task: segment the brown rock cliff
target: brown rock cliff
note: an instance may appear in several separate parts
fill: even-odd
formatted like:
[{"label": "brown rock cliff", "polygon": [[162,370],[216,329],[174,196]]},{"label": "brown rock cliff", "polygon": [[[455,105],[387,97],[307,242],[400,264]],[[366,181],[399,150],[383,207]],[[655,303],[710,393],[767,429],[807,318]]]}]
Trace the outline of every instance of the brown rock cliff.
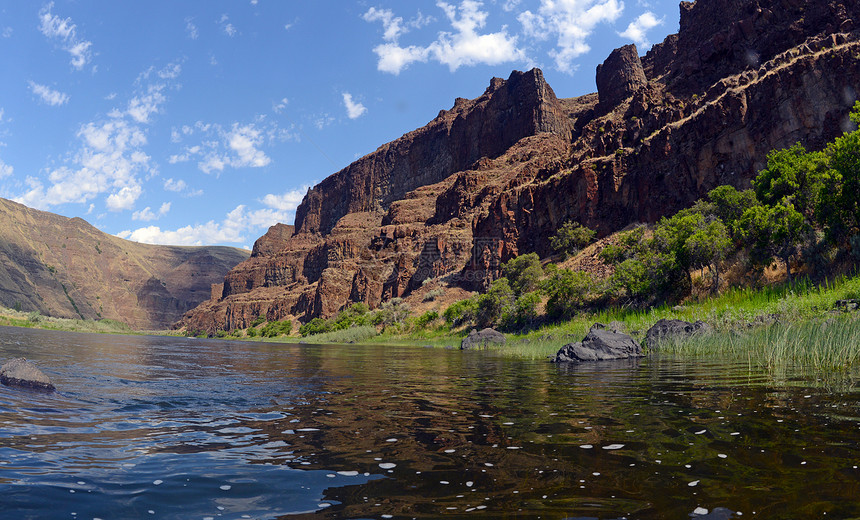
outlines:
[{"label": "brown rock cliff", "polygon": [[573,99],[557,99],[539,71],[512,74],[508,81],[493,79],[485,94],[474,100],[461,100],[426,126],[380,148],[311,189],[297,212],[295,235],[271,231],[260,241],[269,244],[226,276],[222,298],[207,302],[185,316],[178,326],[209,331],[247,326],[254,318],[306,320],[316,316],[330,316],[353,301],[365,301],[373,307],[391,297],[404,297],[418,305],[429,286],[481,288],[499,274],[500,263],[528,251],[550,256],[549,239],[565,220],[577,220],[604,235],[635,222],[653,221],[687,206],[721,183],[745,188],[765,163],[767,152],[799,141],[815,149],[850,127],[847,115],[860,90],[860,34],[852,32],[860,15],[860,4],[825,0],[703,0],[681,3],[681,29],[640,58],[632,45],[616,50],[597,71],[598,93]]}]

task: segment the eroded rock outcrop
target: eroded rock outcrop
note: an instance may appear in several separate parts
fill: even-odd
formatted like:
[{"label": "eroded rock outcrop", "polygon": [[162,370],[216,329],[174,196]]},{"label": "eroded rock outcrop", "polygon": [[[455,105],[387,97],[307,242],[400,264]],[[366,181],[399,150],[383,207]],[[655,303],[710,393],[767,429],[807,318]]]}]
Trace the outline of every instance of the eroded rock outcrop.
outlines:
[{"label": "eroded rock outcrop", "polygon": [[657,322],[647,331],[645,339],[645,345],[652,351],[658,350],[662,344],[668,341],[673,341],[682,340],[700,334],[711,332],[714,328],[702,321],[697,321],[692,323],[676,319],[662,319]]},{"label": "eroded rock outcrop", "polygon": [[642,348],[631,336],[623,333],[607,330],[601,327],[592,327],[581,342],[567,344],[559,350],[552,362],[557,363],[581,363],[585,362],[630,359],[643,357]]},{"label": "eroded rock outcrop", "polygon": [[605,111],[609,111],[640,90],[646,87],[648,83],[636,46],[632,44],[614,50],[604,62],[597,67],[596,80],[599,98],[599,107]]},{"label": "eroded rock outcrop", "polygon": [[632,45],[616,50],[597,71],[598,94],[558,100],[539,70],[513,73],[508,80],[493,79],[483,95],[473,100],[459,99],[429,124],[379,148],[311,189],[298,209],[294,235],[282,229],[268,232],[253,257],[239,265],[225,278],[222,296],[187,314],[178,326],[208,332],[245,326],[255,318],[307,320],[317,316],[330,316],[352,302],[363,301],[374,307],[389,298],[404,297],[420,305],[425,280],[450,288],[482,289],[499,275],[502,263],[522,253],[552,254],[549,239],[566,220],[575,220],[605,235],[634,222],[651,222],[682,209],[722,183],[745,188],[764,165],[768,151],[801,142],[813,150],[850,128],[849,112],[860,91],[860,33],[854,32],[860,4],[825,0],[702,0],[682,3],[680,30],[640,58]]},{"label": "eroded rock outcrop", "polygon": [[19,387],[51,392],[55,390],[55,386],[47,375],[39,369],[36,365],[24,358],[16,358],[7,362],[0,367],[0,384],[8,386]]},{"label": "eroded rock outcrop", "polygon": [[462,340],[460,348],[462,350],[466,350],[478,348],[484,348],[491,345],[504,345],[506,342],[506,337],[501,333],[491,328],[486,328],[480,331],[473,330]]}]

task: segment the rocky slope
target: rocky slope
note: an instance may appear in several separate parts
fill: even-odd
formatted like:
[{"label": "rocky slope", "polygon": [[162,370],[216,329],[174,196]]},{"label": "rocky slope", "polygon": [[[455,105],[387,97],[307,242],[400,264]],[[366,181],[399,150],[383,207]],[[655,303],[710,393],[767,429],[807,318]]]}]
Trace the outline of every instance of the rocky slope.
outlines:
[{"label": "rocky slope", "polygon": [[177,326],[209,331],[244,327],[260,314],[269,319],[328,317],[350,302],[364,301],[373,306],[392,297],[409,297],[418,303],[430,288],[455,286],[478,289],[498,275],[499,264],[525,251],[550,256],[549,238],[565,220],[575,220],[606,234],[638,221],[651,221],[685,207],[721,183],[745,187],[765,163],[767,151],[801,142],[814,149],[848,128],[848,113],[860,90],[860,3],[825,0],[703,0],[681,3],[680,31],[641,57],[632,44],[615,50],[596,71],[598,93],[573,99],[558,99],[539,71],[514,72],[508,80],[493,79],[485,94],[474,100],[459,100],[426,126],[378,149],[310,190],[297,212],[295,235],[275,227],[260,240],[267,244],[227,276],[221,294],[186,315]]},{"label": "rocky slope", "polygon": [[211,297],[211,285],[221,281],[231,268],[249,257],[247,251],[225,247],[182,247],[149,245],[131,242],[103,233],[80,218],[71,219],[50,213],[32,209],[5,199],[0,199],[0,305],[57,317],[96,319],[107,318],[122,321],[137,329],[166,329],[189,310]]}]

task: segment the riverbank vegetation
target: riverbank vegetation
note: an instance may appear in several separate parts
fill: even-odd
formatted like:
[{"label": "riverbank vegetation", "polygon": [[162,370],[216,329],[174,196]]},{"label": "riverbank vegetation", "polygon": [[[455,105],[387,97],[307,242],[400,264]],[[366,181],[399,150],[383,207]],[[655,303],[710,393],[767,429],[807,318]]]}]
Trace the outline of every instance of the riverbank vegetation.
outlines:
[{"label": "riverbank vegetation", "polygon": [[[618,322],[636,337],[661,318],[707,321],[716,331],[713,336],[672,346],[672,352],[755,357],[760,364],[772,365],[777,357],[815,366],[845,366],[858,363],[857,355],[847,347],[859,326],[852,313],[836,310],[837,301],[860,299],[860,278],[854,275],[860,260],[860,133],[854,130],[836,139],[822,151],[809,152],[799,144],[769,153],[766,165],[746,191],[727,185],[717,187],[692,206],[651,225],[634,226],[594,243],[595,232],[575,222],[564,222],[551,241],[558,264],[529,253],[509,260],[485,291],[442,308],[438,306],[415,316],[402,299],[394,298],[372,312],[365,304],[354,304],[330,319],[317,318],[297,329],[306,341],[406,341],[455,346],[471,328],[493,327],[510,335],[505,351],[519,356],[540,357],[552,354],[565,342],[579,340],[594,322]],[[565,266],[564,261],[587,247],[605,268],[601,274]],[[292,322],[264,323],[260,322],[239,335],[276,337],[293,332]],[[849,116],[860,124],[860,101]],[[831,344],[824,353],[817,344]],[[816,342],[816,333],[828,340]]]},{"label": "riverbank vegetation", "polygon": [[10,326],[64,331],[117,334],[137,334],[141,333],[133,330],[125,323],[112,319],[92,320],[73,319],[44,316],[37,312],[23,312],[13,309],[0,308],[0,326]]}]

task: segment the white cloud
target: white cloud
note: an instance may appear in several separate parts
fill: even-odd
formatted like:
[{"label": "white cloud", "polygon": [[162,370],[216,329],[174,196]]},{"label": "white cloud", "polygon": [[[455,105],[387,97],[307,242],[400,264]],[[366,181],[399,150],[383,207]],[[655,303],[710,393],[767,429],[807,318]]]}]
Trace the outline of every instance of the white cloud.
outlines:
[{"label": "white cloud", "polygon": [[157,213],[155,212],[148,206],[142,210],[137,211],[132,214],[132,220],[149,221],[156,220],[165,215],[170,211],[171,205],[169,201],[162,204]]},{"label": "white cloud", "polygon": [[350,119],[356,119],[360,117],[366,113],[367,109],[362,103],[354,101],[351,94],[347,92],[342,93],[344,105],[347,111],[347,114]]},{"label": "white cloud", "polygon": [[187,189],[188,187],[187,183],[183,179],[176,180],[169,178],[164,181],[164,189],[168,191],[177,192],[181,192]]},{"label": "white cloud", "polygon": [[276,113],[281,113],[285,109],[289,102],[289,101],[286,97],[281,99],[278,103],[274,104],[273,105],[273,111]]},{"label": "white cloud", "polygon": [[229,147],[235,152],[238,157],[238,161],[232,161],[232,167],[262,167],[266,166],[271,162],[270,158],[257,148],[262,143],[262,136],[260,131],[251,124],[240,126],[234,122],[232,130],[229,135]]},{"label": "white cloud", "polygon": [[481,2],[470,0],[463,0],[458,8],[440,1],[437,5],[443,9],[456,32],[452,33],[440,33],[438,40],[429,46],[430,51],[438,61],[449,66],[450,70],[454,71],[461,66],[470,66],[478,64],[496,65],[507,62],[525,59],[524,51],[517,48],[517,38],[508,35],[505,27],[499,32],[487,34],[478,34],[478,30],[485,26],[488,13],[480,10]]},{"label": "white cloud", "polygon": [[236,28],[229,21],[228,15],[224,14],[220,17],[219,23],[221,26],[222,30],[227,36],[232,37],[237,33]]},{"label": "white cloud", "polygon": [[35,83],[35,82],[29,80],[30,90],[40,98],[42,102],[51,106],[61,106],[68,102],[70,98],[67,94],[54,90],[47,86]]},{"label": "white cloud", "polygon": [[617,33],[622,37],[627,38],[635,42],[640,50],[645,50],[651,46],[645,33],[649,30],[662,24],[665,19],[657,19],[655,15],[651,12],[646,12],[630,23],[624,32]]},{"label": "white cloud", "polygon": [[169,156],[168,162],[174,164],[196,160],[199,170],[205,173],[215,173],[219,174],[229,168],[259,168],[267,166],[271,163],[271,159],[263,149],[266,143],[282,142],[298,138],[290,130],[281,128],[274,122],[267,121],[265,116],[260,115],[251,123],[234,122],[229,129],[218,124],[198,122],[191,126],[184,126],[181,131],[172,132],[172,140],[178,143],[184,139],[199,134],[200,141],[192,146],[186,145],[181,152]]},{"label": "white cloud", "polygon": [[[167,87],[164,82],[146,86],[128,102],[126,110],[112,109],[106,118],[82,124],[76,134],[79,144],[77,150],[69,154],[65,165],[49,170],[42,178],[28,177],[25,181],[28,190],[14,200],[42,210],[56,205],[70,203],[88,203],[104,194],[106,208],[112,211],[131,210],[143,192],[142,179],[156,175],[158,170],[145,150],[147,144],[146,125],[167,99],[162,93]],[[150,76],[145,72],[140,78],[145,79]]]},{"label": "white cloud", "polygon": [[136,182],[121,188],[107,197],[106,202],[107,208],[112,211],[119,211],[132,209],[135,203],[142,193],[142,187]]},{"label": "white cloud", "polygon": [[[483,10],[483,3],[476,0],[462,0],[458,6],[441,1],[437,2],[437,6],[444,12],[453,30],[440,32],[436,40],[426,46],[409,45],[404,47],[397,42],[406,31],[402,17],[397,17],[389,10],[371,8],[362,17],[369,22],[382,22],[384,31],[383,38],[387,42],[376,46],[373,50],[379,58],[377,65],[378,70],[397,75],[412,63],[427,61],[431,58],[455,71],[462,66],[471,66],[480,64],[495,65],[525,59],[525,52],[518,47],[516,36],[509,35],[505,25],[497,32],[482,34],[487,22],[488,12]],[[419,14],[418,18],[408,24],[417,27],[428,24],[433,19]]]},{"label": "white cloud", "polygon": [[387,41],[396,42],[401,34],[407,30],[403,27],[403,18],[394,16],[394,13],[388,9],[380,9],[372,7],[361,17],[368,22],[374,22],[378,21],[382,22],[384,30],[383,39]]},{"label": "white cloud", "polygon": [[137,122],[144,124],[149,123],[152,115],[158,113],[162,104],[166,101],[166,96],[162,93],[166,86],[162,84],[155,84],[148,87],[146,93],[140,94],[135,96],[129,101],[126,113]]},{"label": "white cloud", "polygon": [[190,39],[195,40],[199,38],[199,32],[198,28],[191,18],[186,18],[186,33]]},{"label": "white cloud", "polygon": [[623,12],[623,3],[618,0],[541,0],[541,4],[536,14],[528,10],[521,13],[518,18],[523,27],[524,35],[539,40],[545,40],[551,37],[557,38],[556,48],[549,54],[554,58],[557,70],[571,74],[574,70],[573,59],[590,51],[587,41],[599,23],[614,22]]},{"label": "white cloud", "polygon": [[186,245],[205,245],[230,243],[234,244],[246,242],[249,233],[257,237],[260,231],[280,222],[286,222],[294,217],[293,212],[267,208],[248,211],[245,205],[239,205],[225,216],[221,222],[209,221],[203,224],[185,226],[175,230],[163,230],[157,226],[149,226],[133,230],[126,230],[118,233],[118,237],[134,241],[155,244]]},{"label": "white cloud", "polygon": [[60,47],[71,55],[70,62],[75,69],[80,70],[92,60],[92,42],[77,37],[77,28],[70,18],[61,18],[52,13],[54,5],[52,1],[39,11],[40,30],[47,38],[57,41]]},{"label": "white cloud", "polygon": [[3,28],[2,33],[2,37],[5,38],[11,38],[14,32],[12,27],[7,26]]},{"label": "white cloud", "polygon": [[11,176],[14,172],[13,167],[7,164],[0,158],[0,179],[5,178]]},{"label": "white cloud", "polygon": [[387,43],[377,46],[373,50],[379,58],[377,65],[377,70],[397,75],[411,64],[417,62],[427,62],[430,53],[428,49],[412,45],[407,47],[402,47],[395,43]]},{"label": "white cloud", "polygon": [[265,205],[271,208],[282,211],[291,211],[296,209],[303,199],[308,187],[306,186],[301,189],[292,190],[279,195],[273,194],[268,194],[260,201]]}]

